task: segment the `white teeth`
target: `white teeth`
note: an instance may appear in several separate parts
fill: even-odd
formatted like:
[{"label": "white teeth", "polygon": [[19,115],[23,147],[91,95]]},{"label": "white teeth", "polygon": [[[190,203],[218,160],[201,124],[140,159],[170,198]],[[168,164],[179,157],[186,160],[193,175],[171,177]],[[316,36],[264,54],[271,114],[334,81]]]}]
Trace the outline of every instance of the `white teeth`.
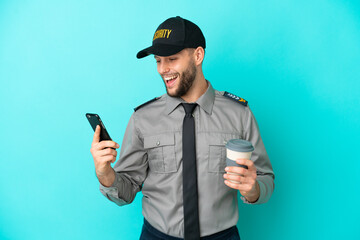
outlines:
[{"label": "white teeth", "polygon": [[171,80],[175,79],[177,76],[172,76],[170,77],[164,77],[164,80],[168,81]]}]

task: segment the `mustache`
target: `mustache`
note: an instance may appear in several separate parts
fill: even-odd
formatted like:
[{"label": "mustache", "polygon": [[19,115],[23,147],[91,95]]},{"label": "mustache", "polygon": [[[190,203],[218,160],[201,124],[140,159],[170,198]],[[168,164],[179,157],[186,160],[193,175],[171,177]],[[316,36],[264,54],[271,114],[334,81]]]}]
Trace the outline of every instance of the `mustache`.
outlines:
[{"label": "mustache", "polygon": [[160,75],[162,78],[166,77],[170,77],[176,75],[181,75],[179,73],[175,72],[173,73],[160,74]]}]

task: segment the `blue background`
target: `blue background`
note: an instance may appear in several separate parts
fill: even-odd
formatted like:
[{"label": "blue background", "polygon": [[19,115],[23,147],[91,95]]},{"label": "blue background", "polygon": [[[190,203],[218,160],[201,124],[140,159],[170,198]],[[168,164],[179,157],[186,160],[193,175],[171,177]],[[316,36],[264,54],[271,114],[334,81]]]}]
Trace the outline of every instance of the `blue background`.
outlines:
[{"label": "blue background", "polygon": [[256,206],[240,204],[240,218],[238,226],[243,239],[360,239],[359,168],[360,100],[360,1],[341,0],[295,1],[201,1],[63,1],[20,1],[0,0],[0,161],[1,165],[0,184],[0,239],[137,239],[142,228],[141,192],[132,204],[121,208],[107,200],[99,192],[90,150],[93,133],[85,117],[86,112],[100,113],[113,139],[121,143],[126,125],[134,107],[165,92],[164,86],[156,70],[155,60],[151,57],[140,60],[135,59],[136,52],[149,46],[156,27],[168,17],[179,15],[198,24],[206,35],[207,45],[204,67],[205,76],[217,90],[227,90],[248,100],[260,126],[261,133],[276,174],[274,195],[267,204]]}]

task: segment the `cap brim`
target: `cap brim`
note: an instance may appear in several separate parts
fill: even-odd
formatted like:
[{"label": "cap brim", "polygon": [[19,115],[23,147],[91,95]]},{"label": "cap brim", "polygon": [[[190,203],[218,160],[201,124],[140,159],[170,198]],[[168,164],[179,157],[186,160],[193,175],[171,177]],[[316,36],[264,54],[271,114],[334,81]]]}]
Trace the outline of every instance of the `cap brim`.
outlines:
[{"label": "cap brim", "polygon": [[154,45],[142,50],[137,53],[137,58],[139,59],[147,56],[151,54],[153,54],[159,56],[168,56],[173,55],[179,52],[185,48],[184,46],[178,46],[162,44],[156,44],[158,45]]}]

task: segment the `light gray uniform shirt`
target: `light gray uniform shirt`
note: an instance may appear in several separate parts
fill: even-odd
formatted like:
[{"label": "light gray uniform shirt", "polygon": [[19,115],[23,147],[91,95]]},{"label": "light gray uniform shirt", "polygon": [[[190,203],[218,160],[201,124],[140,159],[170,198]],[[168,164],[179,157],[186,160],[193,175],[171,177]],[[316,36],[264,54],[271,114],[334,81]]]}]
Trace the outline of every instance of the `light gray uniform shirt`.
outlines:
[{"label": "light gray uniform shirt", "polygon": [[[181,105],[182,99],[170,97],[166,93],[157,100],[147,104],[134,112],[129,121],[123,141],[119,158],[114,167],[116,174],[115,182],[108,188],[100,185],[100,190],[106,197],[120,206],[131,203],[134,199],[137,192],[142,191],[143,195],[142,204],[144,217],[153,227],[166,234],[177,237],[184,238],[184,228],[182,178],[182,126],[185,113]],[[207,90],[196,102],[198,105],[194,111],[196,138],[196,151],[200,230],[201,236],[206,236],[226,229],[236,225],[239,217],[238,208],[238,190],[232,189],[225,185],[223,176],[226,165],[226,152],[225,145],[228,140],[235,138],[251,141],[255,149],[251,158],[257,169],[257,178],[260,188],[260,196],[256,204],[267,202],[274,190],[274,173],[259,132],[257,123],[249,107],[243,105],[223,96],[224,92],[215,91],[210,84]],[[248,203],[244,197],[243,202]]]}]

